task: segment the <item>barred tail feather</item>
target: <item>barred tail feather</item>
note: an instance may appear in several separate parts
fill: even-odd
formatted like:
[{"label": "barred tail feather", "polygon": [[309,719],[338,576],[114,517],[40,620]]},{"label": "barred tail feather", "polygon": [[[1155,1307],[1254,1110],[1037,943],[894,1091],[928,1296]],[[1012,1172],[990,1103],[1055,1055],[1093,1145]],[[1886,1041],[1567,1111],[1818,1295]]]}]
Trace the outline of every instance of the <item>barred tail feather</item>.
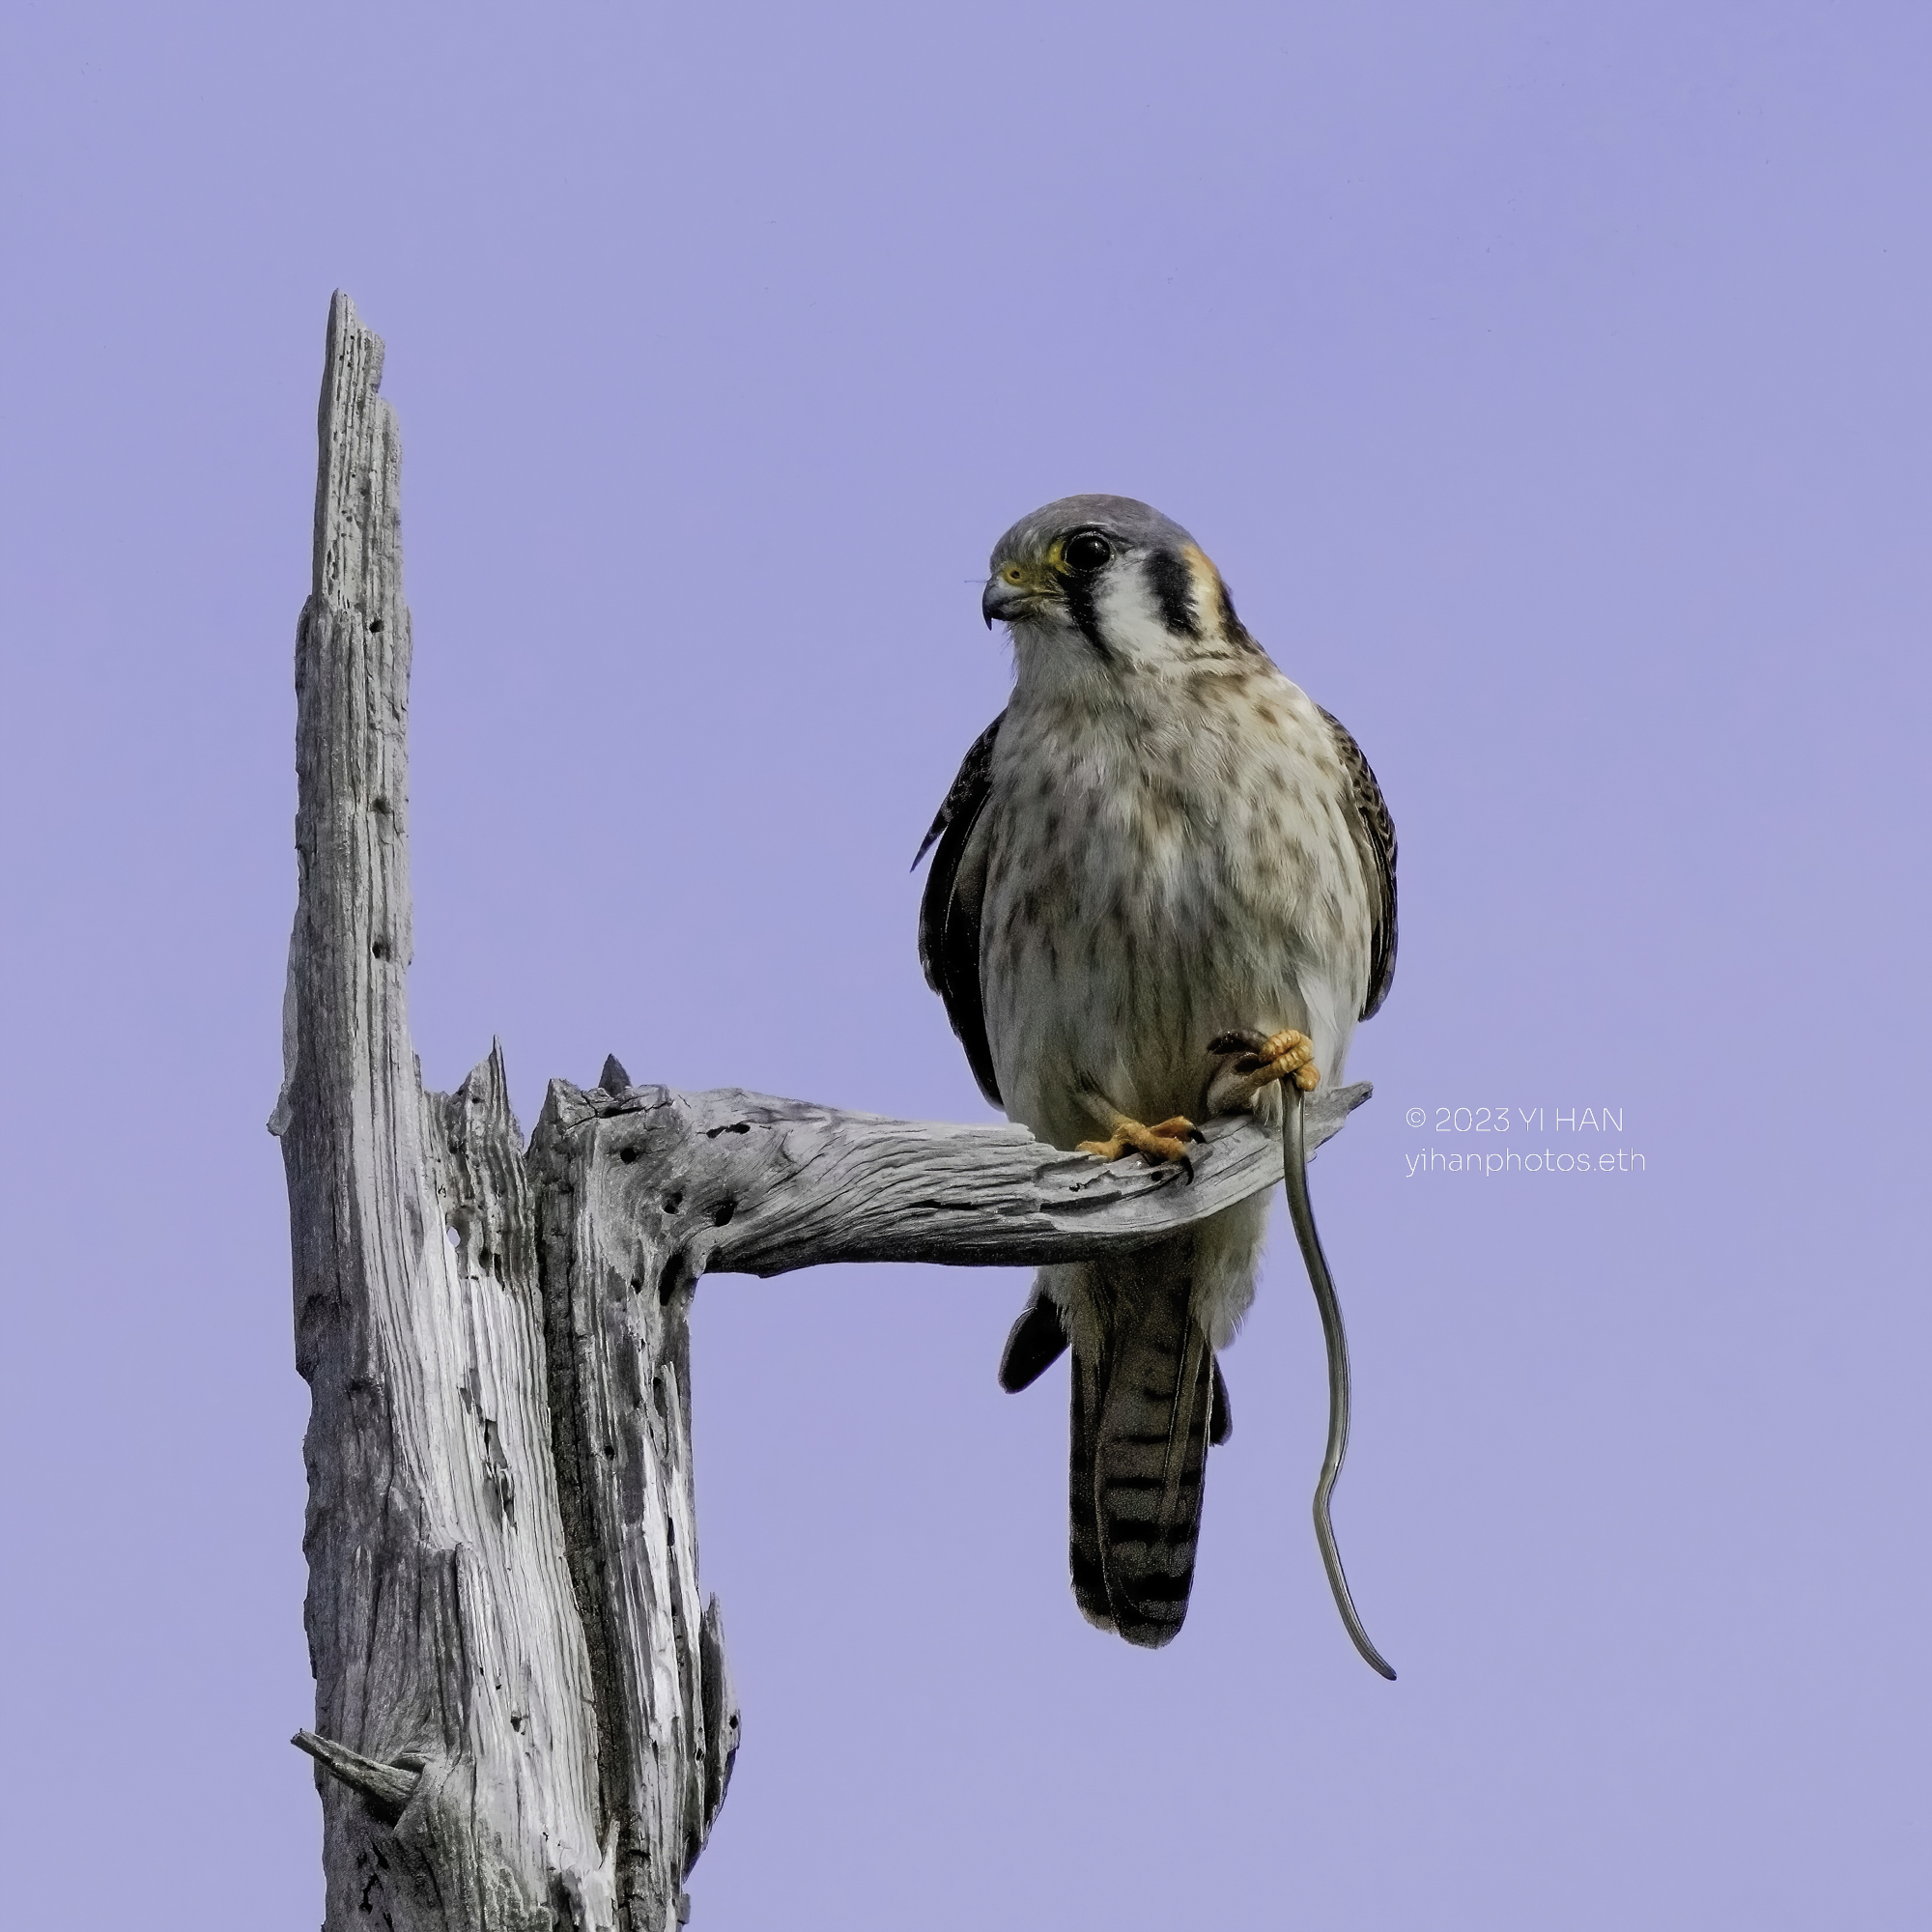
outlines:
[{"label": "barred tail feather", "polygon": [[1118,1262],[1090,1264],[1083,1286],[1091,1293],[1101,1343],[1097,1353],[1075,1344],[1070,1480],[1070,1552],[1075,1594],[1086,1616],[1139,1645],[1158,1648],[1179,1632],[1191,1591],[1217,1376],[1212,1350],[1191,1309],[1194,1241],[1183,1236]]},{"label": "barred tail feather", "polygon": [[1069,1560],[1072,1588],[1081,1615],[1100,1630],[1117,1628],[1106,1584],[1094,1477],[1098,1421],[1104,1390],[1098,1358],[1075,1350],[1072,1367],[1069,1488]]}]

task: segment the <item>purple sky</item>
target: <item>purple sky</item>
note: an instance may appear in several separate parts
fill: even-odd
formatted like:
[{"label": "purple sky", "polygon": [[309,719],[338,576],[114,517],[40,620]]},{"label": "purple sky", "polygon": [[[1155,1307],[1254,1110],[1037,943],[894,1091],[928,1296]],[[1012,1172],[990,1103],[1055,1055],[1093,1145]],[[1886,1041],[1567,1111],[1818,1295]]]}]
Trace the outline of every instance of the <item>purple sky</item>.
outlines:
[{"label": "purple sky", "polygon": [[[311,1928],[321,1908],[300,1602],[303,1388],[293,1371],[282,1165],[268,1135],[294,872],[291,639],[306,585],[322,330],[338,284],[388,342],[414,632],[415,1036],[429,1081],[447,1088],[502,1034],[526,1123],[551,1074],[734,1084],[924,1118],[986,1116],[914,955],[912,849],[1009,675],[976,588],[992,539],[1040,500],[1085,489],[1144,496],[1195,531],[1277,660],[1357,734],[1402,835],[1402,955],[1392,999],[1350,1061],[1378,1092],[1313,1178],[1355,1347],[1356,1435],[1336,1516],[1360,1607],[1402,1681],[1374,1678],[1338,1627],[1307,1520],[1324,1417],[1319,1322],[1283,1225],[1229,1374],[1237,1430],[1214,1457],[1194,1609],[1171,1650],[1138,1654],[1081,1624],[1065,1582],[1065,1375],[1007,1399],[992,1375],[1022,1276],[882,1268],[703,1285],[695,1315],[699,1515],[747,1717],[736,1783],[693,1888],[698,1926],[1262,1928],[1899,1928],[1929,1923],[1925,886],[1932,14],[1920,4],[1652,4],[569,8],[15,5],[0,51],[6,385],[0,419],[0,863],[6,1345],[0,1355],[7,1923]],[[1547,1111],[1517,1150],[1637,1150],[1642,1174],[1408,1176],[1454,1105]],[[1585,1105],[1622,1115],[1606,1136],[1553,1125]]]}]

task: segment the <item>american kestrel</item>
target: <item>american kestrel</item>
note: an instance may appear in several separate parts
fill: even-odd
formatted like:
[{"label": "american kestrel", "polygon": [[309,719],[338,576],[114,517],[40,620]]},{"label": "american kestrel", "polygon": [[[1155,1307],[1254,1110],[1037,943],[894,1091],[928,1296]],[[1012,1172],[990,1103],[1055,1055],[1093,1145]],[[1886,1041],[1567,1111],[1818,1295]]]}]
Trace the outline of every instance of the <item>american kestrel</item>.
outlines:
[{"label": "american kestrel", "polygon": [[[1017,674],[1009,706],[973,745],[920,851],[939,844],[920,913],[920,955],[986,1097],[1048,1143],[1106,1158],[1185,1159],[1195,1122],[1246,1106],[1279,1122],[1282,1080],[1339,1079],[1355,1022],[1379,1009],[1392,979],[1396,946],[1395,834],[1375,775],[1350,733],[1283,674],[1243,627],[1218,572],[1185,530],[1142,502],[1084,495],[1055,501],[1014,525],[994,549],[981,612],[1009,626]],[[1070,1558],[1074,1595],[1087,1619],[1141,1646],[1164,1645],[1179,1631],[1191,1590],[1208,1448],[1227,1438],[1231,1410],[1217,1359],[1251,1303],[1269,1199],[1264,1193],[1126,1257],[1043,1268],[1000,1363],[1005,1387],[1023,1389],[1071,1342]]]}]

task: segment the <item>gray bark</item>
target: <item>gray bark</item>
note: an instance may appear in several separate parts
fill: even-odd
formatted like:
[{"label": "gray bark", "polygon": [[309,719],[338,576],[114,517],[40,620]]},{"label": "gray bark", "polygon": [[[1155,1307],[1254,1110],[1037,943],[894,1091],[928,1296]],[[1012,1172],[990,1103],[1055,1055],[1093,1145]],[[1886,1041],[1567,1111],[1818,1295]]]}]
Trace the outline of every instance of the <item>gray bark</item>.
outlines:
[{"label": "gray bark", "polygon": [[[406,731],[411,622],[401,593],[396,419],[378,392],[384,350],[339,293],[331,307],[322,402],[313,588],[297,632],[299,895],[285,1006],[285,1079],[270,1125],[282,1138],[290,1195],[298,1367],[310,1384],[307,1628],[317,1686],[316,1724],[295,1740],[318,1761],[329,1932],[383,1922],[397,1932],[666,1932],[689,1911],[682,1885],[722,1805],[740,1731],[716,1601],[700,1597],[692,1463],[688,1312],[696,1278],[713,1270],[771,1275],[825,1262],[906,1260],[1006,1266],[1075,1259],[1153,1239],[1279,1180],[1281,1144],[1248,1117],[1211,1122],[1188,1171],[1097,1161],[1044,1146],[1020,1127],[905,1122],[729,1090],[690,1095],[633,1084],[613,1061],[588,1092],[555,1080],[526,1156],[497,1048],[452,1095],[423,1092],[409,1032],[405,977],[411,954]],[[1365,1085],[1309,1102],[1310,1148],[1337,1132]]]},{"label": "gray bark", "polygon": [[271,1125],[280,1132],[290,1193],[298,1364],[310,1385],[307,1625],[317,1693],[315,1731],[323,1801],[328,1927],[441,1928],[614,1927],[614,1864],[603,1824],[591,1666],[572,1591],[550,1438],[541,1306],[521,1143],[495,1051],[453,1096],[424,1094],[410,1039],[405,977],[411,954],[406,724],[411,629],[400,580],[396,419],[378,393],[383,349],[339,294],[330,313],[321,413],[313,589],[297,629],[298,895],[285,1010],[285,1081]]}]

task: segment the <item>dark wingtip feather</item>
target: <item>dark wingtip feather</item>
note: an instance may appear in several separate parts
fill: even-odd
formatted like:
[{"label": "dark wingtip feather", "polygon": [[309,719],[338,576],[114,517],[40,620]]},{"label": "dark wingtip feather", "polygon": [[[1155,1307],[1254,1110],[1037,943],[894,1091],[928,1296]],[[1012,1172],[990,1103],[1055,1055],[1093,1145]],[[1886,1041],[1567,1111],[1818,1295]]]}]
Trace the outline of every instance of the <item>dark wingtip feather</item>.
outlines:
[{"label": "dark wingtip feather", "polygon": [[1032,1385],[1068,1348],[1068,1339],[1056,1305],[1037,1289],[1034,1297],[1010,1329],[999,1366],[999,1383],[1008,1393],[1017,1393]]},{"label": "dark wingtip feather", "polygon": [[1396,874],[1398,848],[1392,818],[1372,767],[1351,734],[1333,715],[1322,709],[1350,781],[1354,816],[1353,830],[1373,901],[1370,974],[1360,1019],[1373,1018],[1387,999],[1395,971],[1398,933]]},{"label": "dark wingtip feather", "polygon": [[919,955],[927,983],[939,993],[981,1092],[996,1107],[1003,1104],[986,1034],[980,976],[980,910],[984,882],[985,840],[975,837],[991,789],[991,753],[1004,714],[983,731],[969,752],[938,818],[943,834],[920,902]]},{"label": "dark wingtip feather", "polygon": [[943,806],[923,839],[908,871],[915,871],[945,830],[950,815],[947,808]]},{"label": "dark wingtip feather", "polygon": [[1004,710],[980,735],[966,753],[958,772],[918,849],[910,869],[915,869],[956,816],[969,807],[976,810],[984,798],[989,773],[993,747],[1005,715]]}]

